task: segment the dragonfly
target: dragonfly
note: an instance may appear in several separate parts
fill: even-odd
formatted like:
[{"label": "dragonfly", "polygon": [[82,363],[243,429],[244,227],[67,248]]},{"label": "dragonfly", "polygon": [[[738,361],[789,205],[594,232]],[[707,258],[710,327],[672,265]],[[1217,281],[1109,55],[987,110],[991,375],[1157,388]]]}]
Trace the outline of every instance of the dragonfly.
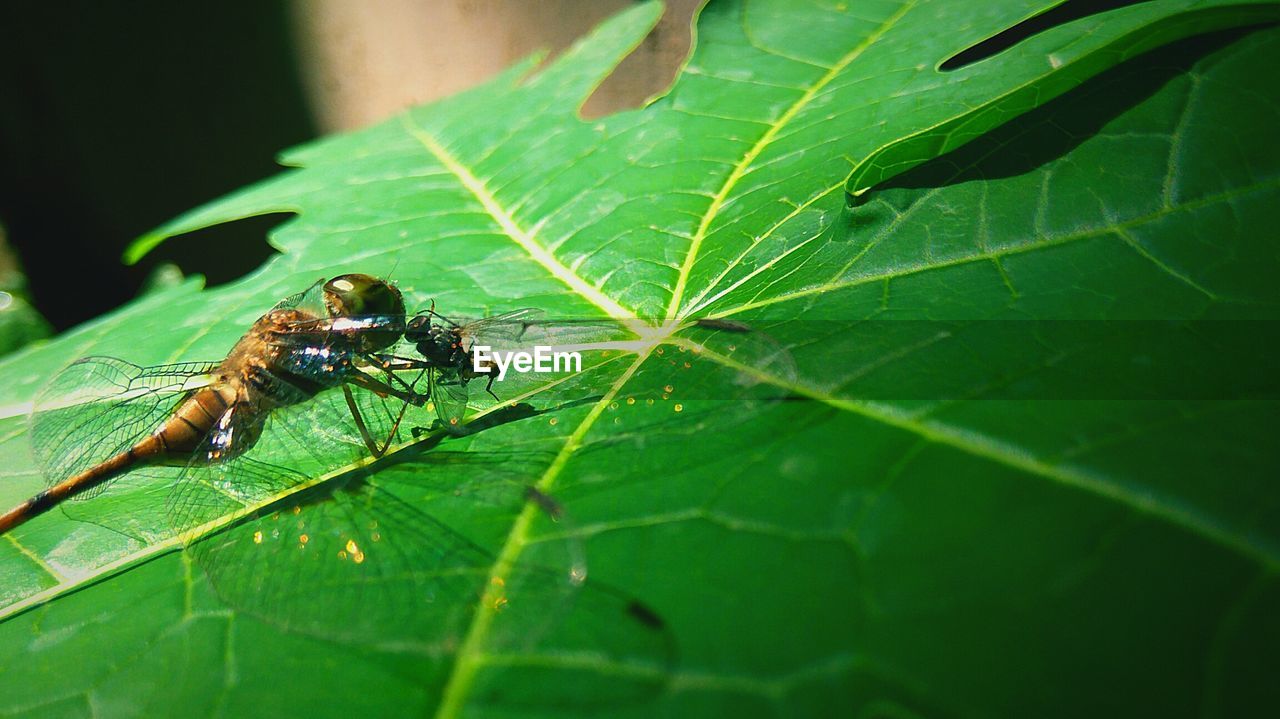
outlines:
[{"label": "dragonfly", "polygon": [[[0,516],[0,532],[7,532],[53,508],[146,544],[177,535],[226,605],[288,631],[362,645],[443,654],[461,643],[478,612],[490,613],[487,647],[519,656],[547,646],[634,661],[655,668],[654,677],[671,661],[671,641],[658,615],[637,600],[597,582],[588,586],[582,548],[573,537],[531,543],[518,563],[494,558],[505,537],[479,537],[497,527],[513,527],[528,507],[537,510],[521,525],[529,535],[564,533],[564,514],[556,500],[535,491],[512,468],[537,471],[534,461],[484,461],[495,452],[452,452],[448,463],[409,452],[386,453],[406,414],[426,405],[430,396],[400,370],[424,371],[425,357],[412,366],[397,364],[393,350],[408,329],[404,299],[394,285],[368,275],[348,274],[321,281],[279,302],[251,326],[223,360],[142,367],[111,357],[82,358],[57,375],[35,400],[30,429],[33,449],[49,488]],[[483,485],[492,498],[482,503],[456,490],[464,484]],[[110,491],[113,502],[82,501]],[[552,632],[569,620],[576,624],[573,632]],[[445,374],[466,379],[457,364]],[[479,434],[457,440],[473,447]],[[481,530],[459,531],[468,520]]]},{"label": "dragonfly", "polygon": [[[95,493],[107,483],[139,467],[151,465],[213,465],[241,457],[259,441],[268,414],[281,408],[306,402],[324,390],[340,387],[355,413],[352,385],[421,406],[427,400],[388,370],[382,379],[366,370],[379,366],[375,353],[396,343],[403,334],[405,310],[402,296],[394,286],[365,274],[349,274],[318,282],[304,292],[286,298],[257,320],[220,363],[184,363],[143,368],[111,357],[83,357],[57,376],[37,400],[31,424],[33,446],[51,486],[0,516],[0,533],[6,532],[71,498]],[[367,434],[363,438],[371,453],[380,454],[386,449]]]}]

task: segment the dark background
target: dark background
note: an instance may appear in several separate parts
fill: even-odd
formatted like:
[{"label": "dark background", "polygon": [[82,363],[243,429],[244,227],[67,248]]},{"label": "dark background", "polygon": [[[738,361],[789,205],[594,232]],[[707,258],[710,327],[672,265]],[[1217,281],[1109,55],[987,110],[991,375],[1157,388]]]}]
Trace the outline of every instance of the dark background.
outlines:
[{"label": "dark background", "polygon": [[280,170],[273,160],[278,152],[316,135],[300,84],[286,4],[280,0],[235,0],[206,4],[145,0],[126,4],[86,2],[6,3],[0,10],[0,220],[25,269],[33,302],[58,330],[90,319],[132,298],[158,264],[175,262],[184,272],[204,274],[211,285],[235,278],[259,266],[272,251],[264,237],[279,216],[233,223],[167,241],[132,268],[122,264],[121,253],[133,239],[184,211]]},{"label": "dark background", "polygon": [[[408,107],[470,87],[540,47],[558,51],[631,0],[378,0],[227,0],[212,5],[144,0],[122,3],[63,1],[0,4],[0,224],[27,275],[26,294],[58,331],[96,317],[135,297],[158,268],[175,266],[217,285],[256,269],[273,252],[265,237],[280,215],[225,224],[165,241],[134,267],[124,266],[120,255],[135,238],[188,210],[278,172],[277,153],[319,135],[318,122],[332,132],[367,125]],[[667,86],[689,50],[689,22],[698,0],[669,0],[663,22],[584,104],[587,117],[636,106]],[[947,71],[988,58],[1048,28],[1141,0],[1071,0],[968,48],[941,65]],[[0,240],[0,291],[23,291],[12,282]]]},{"label": "dark background", "polygon": [[[541,48],[556,53],[634,0],[235,0],[201,4],[154,0],[120,3],[63,0],[46,3],[9,3],[0,8],[0,223],[29,276],[26,293],[0,240],[0,290],[18,298],[11,302],[0,294],[0,338],[16,334],[8,325],[45,333],[43,323],[12,318],[24,293],[59,331],[102,314],[134,297],[159,267],[204,275],[211,285],[234,279],[259,266],[271,252],[265,235],[281,216],[237,222],[165,241],[136,267],[124,267],[120,255],[132,240],[179,214],[279,171],[273,160],[279,152],[320,134],[368,126],[404,109],[470,88]],[[583,115],[595,116],[639,105],[669,84],[690,47],[689,23],[699,0],[669,0],[661,23],[584,104]]]}]

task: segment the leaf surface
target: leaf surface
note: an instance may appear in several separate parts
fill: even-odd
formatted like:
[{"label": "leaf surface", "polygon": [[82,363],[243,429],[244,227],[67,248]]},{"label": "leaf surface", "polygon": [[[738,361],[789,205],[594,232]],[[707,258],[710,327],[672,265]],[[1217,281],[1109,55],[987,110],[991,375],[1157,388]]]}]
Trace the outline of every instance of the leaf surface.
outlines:
[{"label": "leaf surface", "polygon": [[[285,155],[298,168],[181,217],[135,247],[134,255],[172,234],[270,211],[298,212],[271,239],[283,253],[242,283],[202,291],[194,283],[159,291],[116,313],[4,362],[0,501],[17,502],[43,485],[26,453],[22,407],[57,366],[86,354],[127,355],[136,364],[218,358],[265,308],[321,276],[392,272],[412,304],[476,316],[533,306],[563,319],[638,318],[630,350],[595,355],[576,395],[534,381],[507,395],[532,402],[540,412],[375,468],[377,481],[427,484],[488,472],[469,463],[490,455],[566,508],[572,523],[536,522],[531,504],[502,515],[421,496],[418,509],[474,539],[494,557],[494,577],[569,537],[582,541],[591,579],[650,605],[670,628],[676,659],[668,668],[555,652],[556,637],[508,652],[492,608],[480,605],[447,647],[369,646],[283,631],[223,604],[172,537],[122,538],[53,513],[0,540],[0,710],[21,713],[344,713],[354,710],[441,715],[590,711],[592,695],[662,675],[641,713],[821,714],[835,706],[891,715],[1234,715],[1274,698],[1262,672],[1275,663],[1280,496],[1267,428],[1275,425],[1274,389],[1264,374],[1220,356],[1214,371],[1186,372],[1166,361],[1185,352],[1192,369],[1214,359],[1214,349],[1151,323],[1188,322],[1193,340],[1226,320],[1261,332],[1276,318],[1276,93],[1256,67],[1275,66],[1275,30],[1206,37],[1132,57],[1202,31],[1258,23],[1272,4],[1148,2],[1094,14],[1042,31],[990,58],[953,71],[936,68],[967,48],[1047,9],[1052,3],[712,3],[699,17],[697,50],[671,91],[648,108],[580,122],[575,108],[630,47],[640,42],[659,9],[640,5],[603,27],[560,59],[535,71],[532,61],[466,94]],[[156,488],[104,495],[95,501],[144,509]],[[746,322],[746,334],[692,324],[700,316]],[[433,465],[434,454],[457,452],[464,465]],[[1155,370],[1114,375],[1144,356]]]}]

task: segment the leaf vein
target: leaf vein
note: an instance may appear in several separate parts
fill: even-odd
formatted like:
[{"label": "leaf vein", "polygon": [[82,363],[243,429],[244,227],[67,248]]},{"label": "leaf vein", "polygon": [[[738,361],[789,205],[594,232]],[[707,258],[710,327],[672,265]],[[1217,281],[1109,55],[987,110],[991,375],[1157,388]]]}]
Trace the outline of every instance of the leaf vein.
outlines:
[{"label": "leaf vein", "polygon": [[407,132],[417,139],[427,152],[449,170],[480,203],[492,219],[501,227],[505,234],[531,257],[537,263],[579,295],[615,319],[631,319],[634,315],[558,260],[515,220],[480,179],[473,174],[459,159],[454,156],[429,133],[412,124],[406,119],[404,123]]},{"label": "leaf vein", "polygon": [[[489,596],[493,579],[505,576],[518,559],[525,546],[529,543],[527,535],[530,524],[541,509],[533,502],[527,502],[515,521],[487,576],[485,592],[456,655],[452,670],[445,684],[436,715],[437,719],[449,718],[459,716],[464,707],[471,683],[483,660],[483,646],[496,611]],[[638,353],[634,361],[618,378],[567,438],[560,451],[533,487],[543,493],[550,493],[558,476],[603,412],[648,357],[651,348]]]},{"label": "leaf vein", "polygon": [[730,193],[752,164],[774,140],[780,131],[817,97],[827,85],[892,27],[913,7],[915,3],[906,3],[832,66],[816,81],[774,122],[765,131],[733,167],[720,189],[712,199],[703,215],[685,258],[668,306],[667,315],[667,324],[674,327],[679,321],[678,312],[689,277],[712,222],[718,215]]},{"label": "leaf vein", "polygon": [[699,352],[701,356],[769,384],[889,426],[906,431],[934,443],[1072,488],[1087,492],[1171,524],[1254,561],[1271,571],[1280,570],[1280,549],[1252,541],[1220,520],[1173,497],[1150,491],[1141,491],[1110,479],[1074,468],[1049,463],[1009,443],[937,422],[924,422],[886,405],[832,397],[817,389],[777,377],[753,367],[743,365],[687,339],[673,338],[670,343]]}]

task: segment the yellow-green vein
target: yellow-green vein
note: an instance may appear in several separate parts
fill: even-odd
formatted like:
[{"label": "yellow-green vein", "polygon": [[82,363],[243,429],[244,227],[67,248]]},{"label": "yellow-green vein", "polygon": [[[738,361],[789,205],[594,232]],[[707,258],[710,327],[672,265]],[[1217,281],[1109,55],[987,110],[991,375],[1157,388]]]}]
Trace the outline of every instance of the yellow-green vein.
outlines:
[{"label": "yellow-green vein", "polygon": [[797,99],[777,120],[770,124],[761,136],[734,166],[702,216],[678,275],[667,310],[667,325],[672,326],[679,322],[677,315],[688,280],[713,220],[717,217],[729,194],[757,158],[776,138],[779,132],[805,108],[831,82],[907,13],[915,3],[904,3],[901,7],[856,46],[834,64]]},{"label": "yellow-green vein", "polygon": [[1141,491],[1073,467],[1046,462],[1017,447],[996,439],[935,422],[923,421],[897,409],[882,404],[832,397],[814,388],[771,375],[756,368],[744,365],[687,339],[674,338],[671,343],[695,351],[702,356],[758,380],[828,405],[916,435],[928,441],[1019,471],[1093,494],[1186,530],[1259,563],[1270,570],[1280,569],[1280,549],[1256,544],[1218,519],[1194,508],[1175,498],[1145,489]]},{"label": "yellow-green vein", "polygon": [[[80,576],[67,578],[55,585],[0,609],[0,621],[51,601],[61,595],[107,578],[118,572],[167,553],[231,524],[241,518],[278,502],[289,496],[323,484],[335,478],[380,461],[367,455],[361,460],[344,465],[293,486],[282,492],[261,499],[253,504],[138,550]],[[578,375],[572,374],[535,388],[469,416],[467,422],[473,422],[504,407],[533,397]],[[406,448],[429,440],[439,432],[433,432],[392,447],[384,456],[391,456]],[[584,372],[594,370],[616,361],[619,357],[612,357],[586,368]]]},{"label": "yellow-green vein", "polygon": [[615,319],[632,319],[635,315],[559,261],[527,231],[523,229],[511,214],[497,199],[481,179],[477,177],[455,156],[429,133],[414,125],[406,117],[403,121],[406,130],[472,194],[508,237],[522,249],[536,262],[579,295]]},{"label": "yellow-green vein", "polygon": [[797,206],[785,216],[773,224],[763,233],[757,237],[707,285],[705,289],[690,301],[691,308],[686,312],[681,313],[681,317],[692,316],[704,307],[711,304],[759,274],[770,269],[789,254],[800,249],[817,236],[817,234],[789,248],[711,297],[706,299],[707,295],[760,244],[767,240],[781,227],[820,200],[843,187],[843,180],[815,195]]},{"label": "yellow-green vein", "polygon": [[[488,574],[486,582],[486,592],[479,605],[457,654],[452,670],[444,688],[436,717],[442,719],[459,716],[480,663],[483,646],[496,611],[490,594],[493,590],[493,580],[507,575],[524,549],[530,524],[541,510],[534,502],[528,502],[514,523]],[[620,375],[569,436],[556,456],[534,486],[539,492],[550,493],[558,476],[603,412],[647,358],[652,346],[637,354],[632,364]]]},{"label": "yellow-green vein", "polygon": [[20,543],[13,537],[11,533],[5,533],[5,538],[19,553],[38,566],[56,581],[60,583],[66,581],[66,577],[59,572],[28,548]]},{"label": "yellow-green vein", "polygon": [[[1274,181],[1267,181],[1202,198],[1175,208],[1163,209],[1111,225],[1091,228],[1077,232],[1018,245],[1008,246],[989,252],[981,252],[923,265],[909,266],[871,275],[858,276],[808,287],[772,297],[745,303],[722,311],[710,313],[709,318],[728,317],[742,312],[827,292],[910,276],[926,272],[960,266],[981,261],[988,261],[1114,234],[1128,248],[1135,249],[1120,233],[1161,219],[1176,212],[1193,210],[1223,202],[1258,191],[1270,189],[1280,184]],[[1213,295],[1217,299],[1224,301],[1232,298]],[[1142,253],[1138,253],[1148,260],[1153,259]],[[1169,271],[1157,265],[1158,270]]]}]

